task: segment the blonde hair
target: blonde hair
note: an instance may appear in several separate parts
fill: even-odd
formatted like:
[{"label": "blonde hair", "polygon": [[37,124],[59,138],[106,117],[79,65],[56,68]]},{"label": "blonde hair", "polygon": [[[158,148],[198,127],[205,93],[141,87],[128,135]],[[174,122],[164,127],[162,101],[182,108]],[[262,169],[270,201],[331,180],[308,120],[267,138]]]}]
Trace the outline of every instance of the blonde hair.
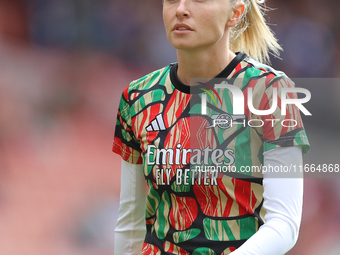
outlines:
[{"label": "blonde hair", "polygon": [[264,63],[270,63],[269,54],[279,57],[280,53],[279,52],[283,48],[278,44],[277,40],[272,31],[268,26],[264,17],[264,13],[269,9],[259,4],[264,4],[265,0],[230,0],[233,2],[244,1],[246,7],[242,18],[238,24],[232,29],[230,39],[230,44],[231,50],[235,52],[240,51],[244,52],[248,54],[258,61]]}]

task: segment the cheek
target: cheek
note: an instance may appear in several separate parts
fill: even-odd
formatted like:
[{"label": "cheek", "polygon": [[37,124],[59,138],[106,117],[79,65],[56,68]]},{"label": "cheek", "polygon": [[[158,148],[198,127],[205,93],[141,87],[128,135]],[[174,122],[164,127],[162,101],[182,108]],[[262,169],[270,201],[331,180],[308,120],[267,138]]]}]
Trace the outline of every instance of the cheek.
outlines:
[{"label": "cheek", "polygon": [[168,11],[163,9],[163,23],[167,34],[168,34],[170,29],[171,29],[171,20],[170,22]]},{"label": "cheek", "polygon": [[221,10],[217,16],[216,14],[216,19],[219,21],[217,21],[223,29],[225,29],[230,16],[231,16],[231,11],[227,10]]},{"label": "cheek", "polygon": [[226,31],[226,24],[225,20],[219,19],[214,19],[214,20],[210,22],[209,26],[207,26],[207,30],[209,34],[213,37],[217,39],[219,39],[223,37]]},{"label": "cheek", "polygon": [[224,10],[220,10],[218,11],[214,10],[214,11],[203,13],[200,18],[201,22],[201,23],[205,28],[208,31],[214,32],[215,33],[222,34],[225,32],[228,19],[228,12]]}]

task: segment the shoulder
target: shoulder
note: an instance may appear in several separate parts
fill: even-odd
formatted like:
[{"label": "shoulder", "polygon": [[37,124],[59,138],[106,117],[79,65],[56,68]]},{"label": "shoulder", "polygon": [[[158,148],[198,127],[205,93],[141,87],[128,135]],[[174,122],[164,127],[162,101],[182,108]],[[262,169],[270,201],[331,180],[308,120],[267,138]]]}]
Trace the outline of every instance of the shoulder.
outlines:
[{"label": "shoulder", "polygon": [[251,69],[247,72],[251,72],[254,73],[254,76],[269,76],[273,78],[276,77],[283,77],[288,78],[286,74],[283,71],[277,70],[270,66],[259,62],[247,55],[243,60],[242,62],[242,66],[244,70],[246,70]]},{"label": "shoulder", "polygon": [[247,84],[248,86],[251,80],[253,84],[256,84],[255,88],[260,88],[261,86],[264,91],[269,88],[278,87],[278,88],[283,87],[294,87],[295,85],[294,83],[283,71],[277,70],[270,66],[259,62],[247,55],[240,64],[241,64],[241,69],[238,74],[236,78],[246,79],[248,80]]}]

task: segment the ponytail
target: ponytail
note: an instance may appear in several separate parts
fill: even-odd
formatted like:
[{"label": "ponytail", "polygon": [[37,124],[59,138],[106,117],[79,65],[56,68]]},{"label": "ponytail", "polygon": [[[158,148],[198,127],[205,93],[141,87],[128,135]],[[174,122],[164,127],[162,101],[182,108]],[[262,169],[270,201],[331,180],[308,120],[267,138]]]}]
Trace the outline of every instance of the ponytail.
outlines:
[{"label": "ponytail", "polygon": [[[246,6],[244,15],[238,24],[232,29],[230,39],[230,44],[231,50],[235,52],[242,51],[248,54],[258,61],[264,63],[269,63],[269,53],[277,57],[280,55],[279,51],[283,49],[278,43],[273,33],[266,23],[264,16],[264,12],[268,9],[260,5],[266,0],[243,0]],[[231,0],[234,1],[239,1],[237,0]]]}]

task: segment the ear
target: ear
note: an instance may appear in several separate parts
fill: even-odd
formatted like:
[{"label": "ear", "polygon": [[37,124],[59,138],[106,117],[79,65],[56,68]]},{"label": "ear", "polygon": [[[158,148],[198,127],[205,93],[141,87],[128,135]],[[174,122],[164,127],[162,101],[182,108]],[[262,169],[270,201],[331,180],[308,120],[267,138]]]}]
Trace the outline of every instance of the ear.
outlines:
[{"label": "ear", "polygon": [[233,8],[231,15],[228,21],[227,22],[227,26],[229,27],[233,27],[237,25],[241,19],[244,13],[245,9],[245,5],[243,1],[238,1]]}]

